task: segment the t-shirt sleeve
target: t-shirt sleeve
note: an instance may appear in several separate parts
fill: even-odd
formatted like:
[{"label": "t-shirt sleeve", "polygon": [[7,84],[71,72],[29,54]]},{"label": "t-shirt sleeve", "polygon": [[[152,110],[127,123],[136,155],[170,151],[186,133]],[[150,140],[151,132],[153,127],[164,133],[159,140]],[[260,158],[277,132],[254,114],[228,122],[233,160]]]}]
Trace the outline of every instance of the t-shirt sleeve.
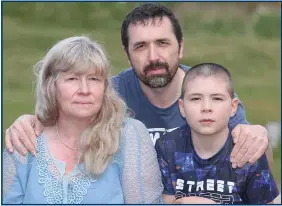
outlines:
[{"label": "t-shirt sleeve", "polygon": [[[232,117],[230,118],[229,122],[229,126],[231,129],[232,131],[236,126],[238,124],[249,124],[249,123],[246,118],[246,114],[245,109],[241,101],[239,99],[239,102],[236,114]],[[235,94],[235,98],[236,97],[238,98],[237,94]]]},{"label": "t-shirt sleeve", "polygon": [[118,75],[111,77],[111,79],[110,80],[113,87],[116,91],[117,92],[119,92],[119,76]]},{"label": "t-shirt sleeve", "polygon": [[272,201],[278,196],[279,192],[277,186],[269,168],[268,165],[267,159],[265,153],[256,163],[249,168],[245,197],[244,196],[245,201],[249,203],[247,204],[266,204]]},{"label": "t-shirt sleeve", "polygon": [[172,162],[167,159],[168,155],[166,152],[165,145],[166,144],[164,140],[160,139],[158,139],[156,143],[155,148],[157,152],[157,157],[161,172],[162,176],[162,182],[164,187],[163,194],[170,195],[175,195],[171,173],[170,169],[171,165],[169,165],[169,162]]}]

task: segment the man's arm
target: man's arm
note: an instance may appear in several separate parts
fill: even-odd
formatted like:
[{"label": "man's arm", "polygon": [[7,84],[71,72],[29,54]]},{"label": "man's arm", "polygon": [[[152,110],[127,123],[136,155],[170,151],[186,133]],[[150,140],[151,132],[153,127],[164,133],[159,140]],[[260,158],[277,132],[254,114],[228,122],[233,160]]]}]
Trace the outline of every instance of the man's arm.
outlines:
[{"label": "man's arm", "polygon": [[[229,126],[232,132],[233,141],[235,145],[232,151],[231,156],[232,167],[237,167],[237,166],[241,167],[248,162],[253,163],[259,159],[266,151],[269,145],[268,143],[267,130],[263,127],[259,125],[250,125],[247,120],[245,110],[243,105],[239,100],[238,108],[236,114],[232,117],[231,117],[229,122]],[[270,164],[272,161],[272,154],[271,149],[268,153],[268,157]]]}]

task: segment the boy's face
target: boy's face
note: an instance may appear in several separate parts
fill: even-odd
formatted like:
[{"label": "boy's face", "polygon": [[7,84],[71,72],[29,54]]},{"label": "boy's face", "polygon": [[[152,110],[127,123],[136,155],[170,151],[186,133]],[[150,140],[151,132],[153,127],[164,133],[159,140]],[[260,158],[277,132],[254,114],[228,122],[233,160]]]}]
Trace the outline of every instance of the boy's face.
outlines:
[{"label": "boy's face", "polygon": [[192,130],[202,135],[210,135],[215,134],[225,129],[228,125],[229,118],[236,113],[238,102],[238,98],[231,99],[230,95],[228,91],[228,82],[222,76],[218,75],[213,75],[215,76],[203,77],[200,76],[190,80],[186,84],[185,93],[183,99],[180,99],[179,102],[180,111],[182,115],[186,119]]}]

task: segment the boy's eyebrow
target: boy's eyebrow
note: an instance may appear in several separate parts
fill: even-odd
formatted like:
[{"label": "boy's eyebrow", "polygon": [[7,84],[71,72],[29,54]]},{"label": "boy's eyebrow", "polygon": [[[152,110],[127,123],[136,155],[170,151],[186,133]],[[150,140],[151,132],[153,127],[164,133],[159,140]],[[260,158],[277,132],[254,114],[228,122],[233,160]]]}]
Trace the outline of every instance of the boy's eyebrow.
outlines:
[{"label": "boy's eyebrow", "polygon": [[[191,93],[189,94],[188,92],[188,96],[200,96],[204,94],[198,93]],[[211,94],[211,96],[226,96],[224,94],[220,93],[213,93],[215,94]]]},{"label": "boy's eyebrow", "polygon": [[215,94],[211,94],[211,96],[226,96],[224,94],[220,93],[213,93]]},{"label": "boy's eyebrow", "polygon": [[188,96],[192,96],[194,95],[197,96],[195,95],[199,96],[203,94],[199,93],[191,93],[189,94],[188,92]]}]

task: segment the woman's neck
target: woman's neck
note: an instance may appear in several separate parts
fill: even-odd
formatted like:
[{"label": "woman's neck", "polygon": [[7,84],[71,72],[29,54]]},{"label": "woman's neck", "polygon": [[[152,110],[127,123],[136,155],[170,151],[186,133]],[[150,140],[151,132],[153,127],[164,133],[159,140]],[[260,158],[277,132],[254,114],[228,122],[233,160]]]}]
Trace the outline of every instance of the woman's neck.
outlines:
[{"label": "woman's neck", "polygon": [[215,155],[222,147],[225,143],[229,133],[229,130],[227,126],[226,128],[220,131],[210,135],[204,135],[200,134],[195,131],[191,129],[192,139],[193,144],[196,151],[199,157],[200,157],[203,159],[207,159]]},{"label": "woman's neck", "polygon": [[79,146],[80,142],[80,138],[82,134],[90,125],[89,121],[77,121],[70,118],[59,118],[56,124],[50,127],[43,128],[47,138],[48,146],[51,153],[55,159],[62,161],[66,163],[65,171],[65,175],[69,174],[73,169],[79,160],[80,153]]},{"label": "woman's neck", "polygon": [[78,141],[79,141],[80,137],[85,130],[86,129],[89,127],[89,123],[88,121],[74,120],[59,118],[55,126],[57,130],[61,140],[66,141],[70,143],[76,143],[73,145],[77,145]]}]

